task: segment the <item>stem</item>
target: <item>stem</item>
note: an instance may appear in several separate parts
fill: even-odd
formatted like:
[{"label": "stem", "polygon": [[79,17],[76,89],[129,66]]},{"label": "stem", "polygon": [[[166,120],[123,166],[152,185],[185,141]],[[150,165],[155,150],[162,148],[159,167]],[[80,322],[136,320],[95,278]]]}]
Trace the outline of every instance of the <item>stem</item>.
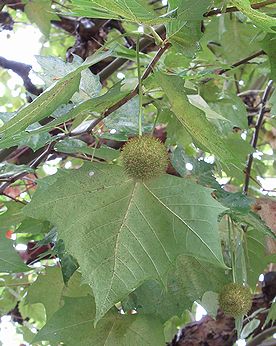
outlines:
[{"label": "stem", "polygon": [[[273,82],[274,81],[270,80],[265,90],[262,98],[260,111],[258,117],[255,128],[255,131],[252,138],[251,144],[254,149],[256,149],[258,140],[259,133],[262,125],[264,116],[266,111],[266,104],[271,93],[271,91],[273,86]],[[243,189],[243,193],[246,195],[248,192],[250,176],[253,162],[253,153],[248,156],[248,158],[247,163],[245,171],[245,181]]]},{"label": "stem", "polygon": [[235,263],[235,251],[234,253],[232,238],[233,234],[232,230],[232,221],[228,215],[228,230],[229,242],[231,258],[232,274],[233,281],[235,284],[236,280]]},{"label": "stem", "polygon": [[139,132],[139,136],[142,136],[142,97],[143,97],[142,86],[141,70],[140,61],[140,51],[139,44],[140,36],[139,36],[137,41],[136,50],[137,63],[138,81],[138,85],[139,103],[139,107],[138,122]]}]

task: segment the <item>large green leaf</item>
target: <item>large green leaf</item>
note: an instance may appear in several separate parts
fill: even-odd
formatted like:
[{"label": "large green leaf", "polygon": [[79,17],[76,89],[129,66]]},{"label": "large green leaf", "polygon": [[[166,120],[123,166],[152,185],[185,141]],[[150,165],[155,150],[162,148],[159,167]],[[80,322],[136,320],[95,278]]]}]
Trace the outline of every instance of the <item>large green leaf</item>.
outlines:
[{"label": "large green leaf", "polygon": [[251,5],[250,0],[232,0],[233,5],[234,5],[241,11],[246,15],[259,27],[265,31],[270,32],[275,32],[276,26],[276,18],[271,17],[262,12],[259,11],[252,8]]},{"label": "large green leaf", "polygon": [[149,4],[147,0],[104,0],[106,1],[98,0],[72,0],[73,7],[72,8],[74,15],[94,18],[115,19],[121,20],[122,18],[127,21],[148,24],[153,24],[164,23],[166,20],[166,16],[158,17],[155,13],[153,9]]},{"label": "large green leaf", "polygon": [[230,162],[234,159],[233,155],[229,150],[215,127],[208,121],[203,112],[203,111],[197,108],[190,103],[185,92],[184,85],[184,81],[179,77],[166,75],[158,72],[157,78],[164,92],[168,98],[171,105],[172,110],[181,124],[198,143],[220,159],[226,162]]},{"label": "large green leaf", "polygon": [[23,262],[13,246],[13,242],[5,237],[5,232],[1,231],[0,232],[0,272],[3,273],[10,273],[25,272],[30,270]]},{"label": "large green leaf", "polygon": [[64,342],[66,346],[86,346],[90,345],[101,346],[159,346],[165,344],[163,332],[163,327],[160,321],[151,316],[137,315],[120,315],[115,309],[107,314],[107,316],[98,323],[95,329],[93,323],[95,315],[95,305],[92,296],[73,298],[65,297],[65,303],[63,307],[55,313],[50,321],[38,332],[33,341],[36,342],[44,340],[48,340],[52,343]]},{"label": "large green leaf", "polygon": [[111,52],[101,52],[91,56],[82,64],[62,78],[38,96],[35,100],[18,111],[14,116],[0,128],[1,133],[4,137],[4,141],[8,137],[10,137],[26,129],[30,125],[48,116],[61,105],[68,102],[72,96],[78,89],[80,81],[80,77],[81,71],[103,59],[109,56]]},{"label": "large green leaf", "polygon": [[190,254],[199,259],[203,259],[218,265],[223,265],[220,243],[217,231],[217,216],[225,209],[210,196],[211,190],[177,177],[165,175],[159,179],[145,183],[136,182],[126,177],[121,167],[104,164],[87,164],[78,170],[61,171],[55,176],[44,179],[33,200],[25,209],[26,214],[32,217],[49,220],[58,227],[59,237],[63,239],[67,250],[76,258],[87,282],[92,286],[97,305],[97,320],[103,316],[112,306],[136,288],[144,281],[150,278],[157,279],[165,285],[167,273],[178,255],[182,253]]}]

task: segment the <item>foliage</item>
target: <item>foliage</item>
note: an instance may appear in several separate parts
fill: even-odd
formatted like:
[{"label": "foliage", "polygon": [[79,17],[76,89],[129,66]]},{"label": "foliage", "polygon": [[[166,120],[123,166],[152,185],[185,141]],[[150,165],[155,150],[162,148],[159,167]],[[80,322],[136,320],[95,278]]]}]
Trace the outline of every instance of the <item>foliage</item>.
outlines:
[{"label": "foliage", "polygon": [[[258,278],[275,259],[275,253],[268,251],[268,243],[275,240],[274,231],[257,214],[256,199],[265,196],[273,201],[276,191],[265,191],[261,182],[267,182],[275,170],[275,121],[276,99],[271,80],[275,80],[275,27],[276,1],[266,4],[256,1],[169,0],[168,4],[160,7],[161,1],[135,0],[100,1],[96,0],[27,0],[19,4],[9,4],[4,8],[14,21],[20,19],[23,25],[34,23],[43,35],[35,73],[39,77],[42,89],[35,95],[26,90],[26,76],[14,71],[23,78],[24,85],[14,84],[18,96],[14,98],[9,86],[14,75],[1,69],[0,99],[3,103],[0,118],[0,315],[18,313],[21,318],[17,331],[32,345],[118,345],[165,345],[180,326],[193,320],[193,303],[200,303],[214,318],[220,303],[219,294],[224,287],[245,287],[249,296],[257,291]],[[248,338],[261,322],[256,316],[249,316],[242,331],[243,338]],[[146,180],[139,170],[133,179],[133,166],[129,169],[129,162],[146,170]],[[266,324],[275,319],[275,302],[270,309]],[[141,138],[143,146],[127,152],[131,145],[139,143]],[[251,300],[247,299],[243,314],[248,311]],[[242,325],[242,316],[238,316],[236,323]],[[235,299],[239,308],[242,302]]]}]

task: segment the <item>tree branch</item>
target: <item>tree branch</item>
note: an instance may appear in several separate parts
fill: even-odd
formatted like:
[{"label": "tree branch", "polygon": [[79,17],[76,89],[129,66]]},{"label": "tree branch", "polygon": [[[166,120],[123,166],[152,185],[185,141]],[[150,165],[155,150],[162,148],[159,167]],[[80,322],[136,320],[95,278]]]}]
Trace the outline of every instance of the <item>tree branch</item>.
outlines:
[{"label": "tree branch", "polygon": [[[226,13],[230,13],[239,11],[240,10],[236,7],[234,6],[226,8],[222,13],[222,10],[220,9],[215,9],[205,13],[204,16],[205,17],[213,16],[216,15]],[[262,2],[253,4],[250,6],[254,9],[259,9],[265,7],[269,5],[276,4],[276,0],[267,0]]]},{"label": "tree branch", "polygon": [[[57,141],[52,141],[47,147],[37,158],[33,160],[29,167],[34,169],[38,167],[41,162],[47,157],[54,147]],[[22,172],[15,174],[9,178],[7,182],[3,183],[0,187],[0,195],[4,193],[5,189],[11,184],[17,180],[23,178],[27,173],[28,175],[29,171],[26,171]]]},{"label": "tree branch", "polygon": [[267,54],[262,50],[259,51],[237,62],[232,64],[231,67],[232,68],[228,68],[219,70],[217,74],[220,75],[221,75],[229,71],[234,68],[238,67],[249,62],[249,61],[254,59],[255,58],[265,54]]},{"label": "tree branch", "polygon": [[24,85],[27,91],[35,95],[38,95],[43,91],[39,88],[38,88],[34,85],[29,77],[29,73],[32,68],[32,66],[19,62],[6,59],[4,57],[0,57],[0,67],[11,70],[17,74],[22,78]]},{"label": "tree branch", "polygon": [[[100,122],[110,114],[119,108],[130,100],[138,94],[138,92],[139,86],[137,85],[132,91],[132,92],[120,100],[112,106],[105,111],[102,116],[102,117],[98,118],[93,124],[93,128]],[[171,44],[167,42],[164,46],[160,48],[146,69],[143,74],[141,78],[141,81],[145,80],[150,74],[157,63],[166,50],[171,46]]]},{"label": "tree branch", "polygon": [[[100,80],[101,82],[105,80],[110,76],[128,61],[128,59],[120,58],[116,58],[106,67],[99,73]],[[152,37],[144,37],[139,43],[140,51],[143,52],[150,44],[154,43],[154,38]],[[161,25],[154,30],[161,36],[165,34],[166,30],[164,25]],[[136,47],[131,47],[128,49],[133,49]]]},{"label": "tree branch", "polygon": [[[264,92],[261,102],[261,106],[256,124],[254,133],[251,142],[252,147],[256,150],[259,133],[263,122],[263,120],[266,110],[266,104],[271,93],[271,91],[273,87],[273,82],[274,81],[270,80]],[[249,155],[245,171],[245,181],[243,189],[243,193],[246,194],[248,193],[249,184],[251,171],[253,162],[253,153]]]}]

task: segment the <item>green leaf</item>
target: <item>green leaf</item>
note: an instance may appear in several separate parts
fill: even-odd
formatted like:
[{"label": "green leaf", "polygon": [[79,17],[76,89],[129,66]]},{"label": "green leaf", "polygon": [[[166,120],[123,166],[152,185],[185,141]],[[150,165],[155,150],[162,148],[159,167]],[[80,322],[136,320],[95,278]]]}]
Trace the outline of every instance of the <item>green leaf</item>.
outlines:
[{"label": "green leaf", "polygon": [[263,49],[268,56],[270,64],[271,72],[271,77],[275,82],[276,80],[276,64],[275,60],[276,50],[276,36],[273,34],[267,34],[261,44]]},{"label": "green leaf", "polygon": [[134,182],[125,175],[121,167],[104,164],[91,164],[87,163],[79,170],[61,171],[55,176],[46,178],[25,210],[26,214],[32,217],[49,220],[58,227],[59,237],[64,240],[66,249],[75,257],[79,264],[85,279],[92,287],[97,305],[97,321],[113,306],[148,278],[157,279],[165,285],[167,273],[179,253],[186,253],[218,265],[223,265],[220,243],[217,227],[217,216],[225,209],[210,196],[211,190],[174,176],[165,175],[159,179],[145,183]]},{"label": "green leaf", "polygon": [[200,50],[200,46],[199,41],[202,35],[201,28],[201,21],[190,22],[192,21],[187,22],[183,22],[183,20],[179,20],[171,22],[167,25],[168,31],[168,41],[171,42],[175,49],[181,53],[185,56],[189,58],[193,58],[196,52]]},{"label": "green leaf", "polygon": [[181,124],[198,143],[209,150],[213,154],[223,161],[228,162],[233,161],[233,155],[229,150],[217,130],[206,118],[201,110],[193,106],[189,101],[185,93],[184,82],[180,77],[165,75],[158,72],[157,78],[164,92],[168,98],[171,105],[171,109],[174,113]]},{"label": "green leaf", "polygon": [[[198,54],[207,64],[213,64],[215,67],[218,63],[218,58],[221,64],[226,63],[230,65],[226,66],[230,68],[233,63],[247,57],[261,49],[260,44],[261,37],[259,37],[260,30],[253,25],[248,23],[244,23],[235,15],[231,16],[227,14],[217,17],[213,17],[210,23],[206,26],[206,30],[200,42],[202,47],[206,47],[203,51]],[[211,92],[212,92],[209,82],[204,87]],[[233,49],[233,42],[235,42],[235,49]],[[213,92],[210,96],[216,96]],[[223,69],[226,65],[222,65]],[[235,96],[234,103],[236,103]],[[206,56],[208,52],[209,56]]]},{"label": "green leaf", "polygon": [[20,226],[16,229],[16,233],[24,233],[35,234],[46,233],[50,230],[50,226],[49,222],[45,221],[41,221],[36,219],[30,218],[25,218],[22,222]]},{"label": "green leaf", "polygon": [[63,140],[57,143],[55,147],[56,150],[65,153],[82,153],[91,155],[94,157],[103,159],[109,161],[111,161],[119,157],[119,152],[111,148],[110,148],[103,146],[101,148],[97,148],[89,147],[86,143],[82,141],[77,139],[69,138],[70,139]]},{"label": "green leaf", "polygon": [[51,320],[38,332],[33,341],[34,342],[45,340],[56,343],[61,341],[68,346],[85,346],[89,345],[106,346],[125,346],[129,345],[138,346],[159,346],[165,344],[162,325],[158,320],[151,316],[135,315],[120,315],[115,309],[109,313],[98,323],[95,329],[93,323],[95,315],[95,305],[92,297],[88,297],[70,298],[66,297],[64,306],[54,314]]},{"label": "green leaf", "polygon": [[[61,124],[78,116],[85,116],[88,118],[92,117],[93,118],[98,117],[100,113],[104,112],[107,108],[111,106],[124,96],[129,93],[120,91],[121,85],[119,82],[118,84],[114,85],[110,90],[103,95],[83,102],[60,116],[58,118],[39,128],[34,130],[27,130],[30,131],[29,136],[33,135],[47,132]],[[0,141],[0,148],[3,141],[7,145],[5,138]],[[7,141],[9,145],[13,143],[10,137]],[[24,136],[26,135],[26,132],[23,132]],[[22,132],[18,135],[21,136]],[[17,136],[16,134],[13,138]]]},{"label": "green leaf", "polygon": [[191,309],[194,301],[199,301],[206,292],[211,290],[218,292],[231,278],[225,270],[203,261],[199,261],[193,257],[180,255],[177,260],[176,267],[169,274],[167,288],[162,287],[158,282],[152,280],[146,282],[131,293],[123,304],[124,309],[136,309],[138,313],[151,314],[158,317],[163,323],[175,315],[180,316],[187,309]]},{"label": "green leaf", "polygon": [[0,232],[0,272],[3,273],[14,273],[25,272],[30,270],[30,268],[25,265],[13,246],[13,241],[5,237],[5,232],[1,231]]},{"label": "green leaf", "polygon": [[43,92],[32,102],[21,109],[6,123],[0,129],[1,132],[4,137],[4,141],[8,137],[12,136],[19,132],[24,130],[33,123],[39,121],[48,116],[61,105],[68,102],[79,87],[81,71],[101,60],[109,56],[110,52],[109,51],[104,53],[100,52],[91,56],[81,65],[69,73]]},{"label": "green leaf", "polygon": [[215,320],[217,313],[217,311],[219,307],[218,298],[218,293],[216,293],[212,291],[206,291],[203,296],[200,304],[203,306],[210,316],[212,316]]},{"label": "green leaf", "polygon": [[0,230],[6,231],[11,228],[16,226],[18,224],[24,219],[24,215],[22,213],[22,209],[23,205],[15,202],[8,202],[4,204],[5,208],[7,208],[4,212],[0,214]]},{"label": "green leaf", "polygon": [[134,22],[142,24],[142,23],[151,25],[158,24],[162,24],[170,19],[170,13],[166,16],[162,16],[158,17],[155,13],[153,9],[149,4],[147,0],[105,0],[104,2],[101,0],[73,0],[72,2],[73,6],[72,7],[73,15],[82,16],[93,18],[114,19],[120,20],[123,19],[126,21]]},{"label": "green leaf", "polygon": [[60,20],[60,19],[51,9],[51,1],[49,0],[29,0],[25,6],[24,11],[31,22],[36,24],[39,28],[42,33],[48,38],[49,34],[51,26],[51,20]]},{"label": "green leaf", "polygon": [[267,317],[265,321],[265,325],[267,325],[271,320],[273,324],[274,323],[276,319],[276,302],[274,301],[271,306],[268,313]]},{"label": "green leaf", "polygon": [[258,327],[261,322],[259,319],[255,318],[254,318],[245,325],[242,330],[240,336],[241,339],[246,339],[249,335],[253,333],[254,330]]},{"label": "green leaf", "polygon": [[33,169],[26,165],[18,165],[7,162],[1,162],[0,165],[0,177],[3,178],[10,176],[17,173],[23,172],[33,172]]},{"label": "green leaf", "polygon": [[251,7],[250,0],[232,0],[233,5],[235,6],[242,12],[246,15],[259,27],[263,30],[269,32],[275,32],[276,28],[276,18],[271,17],[264,13],[254,9]]},{"label": "green leaf", "polygon": [[182,21],[187,20],[192,21],[199,20],[203,19],[203,15],[207,10],[210,6],[210,0],[169,0],[168,2],[170,6],[170,9],[177,9],[177,18],[180,18]]},{"label": "green leaf", "polygon": [[47,320],[59,309],[61,302],[60,301],[64,286],[62,275],[60,268],[55,268],[47,267],[45,273],[40,274],[35,282],[29,287],[28,292],[26,299],[26,303],[31,304],[42,303],[45,308]]},{"label": "green leaf", "polygon": [[[50,87],[54,81],[59,79],[65,76],[79,67],[84,62],[81,58],[76,55],[71,63],[66,62],[59,58],[50,56],[36,56],[36,59],[43,71],[36,74],[44,81],[46,88]],[[73,102],[78,103],[89,99],[98,96],[101,90],[101,84],[98,76],[94,75],[89,69],[84,69],[86,70],[81,71],[81,79],[79,87],[79,91],[73,95],[72,100]]]},{"label": "green leaf", "polygon": [[260,274],[262,274],[266,266],[270,263],[276,263],[276,254],[268,256],[267,253],[265,236],[257,229],[253,229],[255,230],[250,230],[246,232],[245,250],[245,254],[247,267],[247,279],[249,285],[254,291],[256,288],[256,284],[258,280]]}]

